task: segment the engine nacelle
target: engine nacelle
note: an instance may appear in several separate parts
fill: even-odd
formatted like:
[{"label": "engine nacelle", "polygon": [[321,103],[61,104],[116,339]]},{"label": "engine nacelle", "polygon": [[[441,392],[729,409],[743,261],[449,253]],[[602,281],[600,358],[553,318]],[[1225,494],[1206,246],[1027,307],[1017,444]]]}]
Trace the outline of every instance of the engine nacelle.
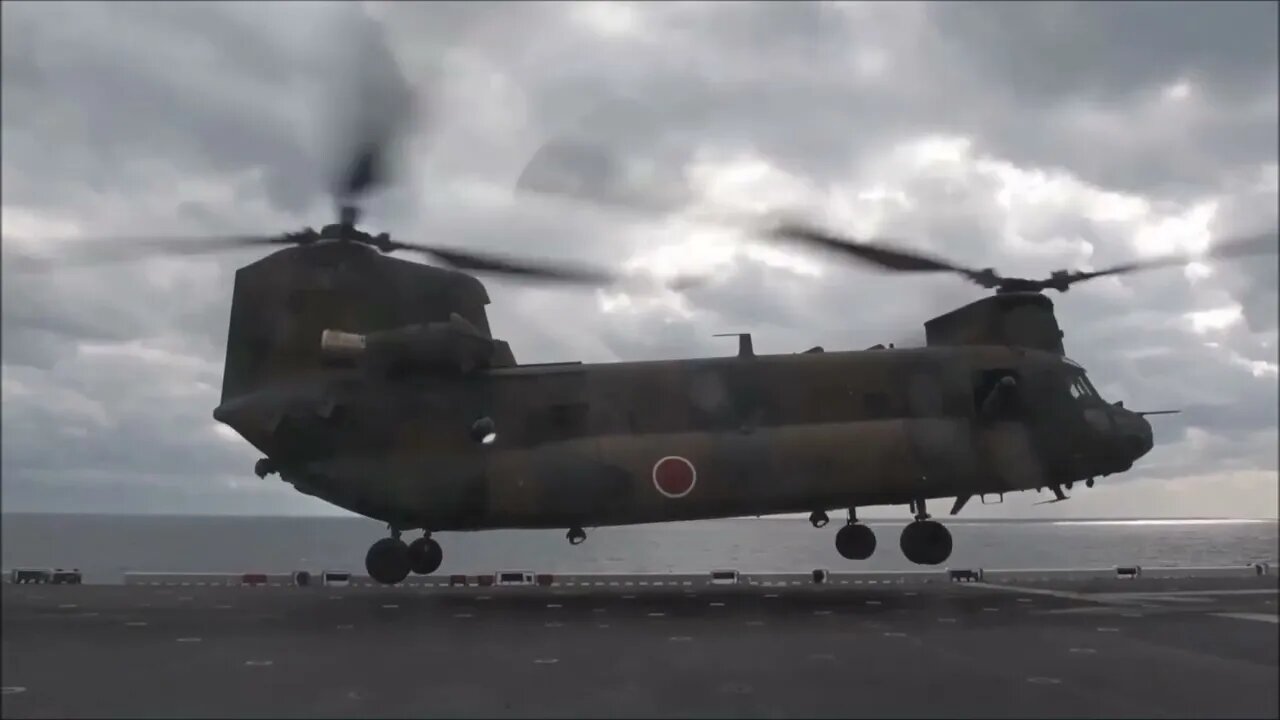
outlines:
[{"label": "engine nacelle", "polygon": [[351,361],[364,362],[387,369],[406,367],[427,370],[444,370],[466,373],[480,367],[489,367],[495,351],[495,341],[485,335],[456,313],[451,315],[449,321],[412,325],[365,335],[329,329],[324,330],[321,337],[321,350],[325,358],[334,361]]}]

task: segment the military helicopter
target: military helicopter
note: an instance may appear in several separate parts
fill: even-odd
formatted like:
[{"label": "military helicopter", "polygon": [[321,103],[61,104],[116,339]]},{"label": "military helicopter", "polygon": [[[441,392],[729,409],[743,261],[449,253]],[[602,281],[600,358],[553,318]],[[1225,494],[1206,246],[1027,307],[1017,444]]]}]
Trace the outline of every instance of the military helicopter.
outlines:
[{"label": "military helicopter", "polygon": [[[198,253],[227,247],[276,246],[280,249],[237,270],[232,294],[221,400],[213,415],[262,452],[256,475],[277,474],[301,492],[388,524],[389,534],[368,548],[365,569],[380,584],[438,570],[444,553],[432,533],[505,528],[566,528],[569,543],[582,543],[589,527],[806,512],[815,528],[827,525],[829,510],[848,510],[834,542],[841,557],[858,561],[872,556],[878,540],[855,511],[874,505],[908,505],[913,519],[900,534],[900,549],[911,562],[938,566],[953,551],[951,534],[929,511],[929,501],[953,497],[952,516],[973,498],[1047,488],[1061,501],[1073,484],[1127,471],[1154,446],[1148,415],[1102,399],[1082,366],[1067,358],[1048,289],[1062,291],[1089,279],[1190,262],[1186,257],[1142,261],[1093,272],[1057,272],[1042,280],[1009,278],[879,243],[853,241],[795,221],[772,226],[765,237],[815,247],[891,272],[955,273],[995,293],[925,322],[926,347],[829,352],[818,346],[795,354],[757,355],[749,335],[741,335],[735,356],[666,361],[518,364],[510,346],[491,332],[485,309],[490,297],[477,275],[490,274],[593,286],[626,280],[614,272],[562,263],[537,263],[467,250],[406,242],[359,229],[362,197],[386,179],[387,137],[361,137],[334,186],[338,218],[330,226],[268,236],[149,242],[148,249]],[[1269,237],[1219,245],[1215,258],[1271,250]],[[394,251],[420,252],[448,267],[432,267],[391,256]],[[422,531],[410,544],[401,535]]]},{"label": "military helicopter", "polygon": [[[914,520],[903,530],[899,544],[907,559],[926,566],[944,563],[952,551],[951,533],[928,513],[928,501],[954,497],[953,516],[973,497],[1047,488],[1061,501],[1072,484],[1126,471],[1154,445],[1146,415],[1103,400],[1081,366],[1067,358],[1047,288],[1063,291],[1084,280],[1188,261],[1168,258],[1089,272],[1057,272],[1042,281],[1008,278],[883,245],[850,241],[803,225],[779,225],[772,237],[825,248],[894,272],[954,272],[996,293],[925,322],[926,347],[826,352],[819,346],[796,354],[756,355],[749,335],[741,335],[737,356],[667,361],[520,365],[486,322],[487,290],[473,273],[489,272],[592,285],[612,281],[611,273],[403,242],[356,229],[357,207],[344,205],[338,222],[316,231],[218,241],[225,245],[263,244],[288,246],[237,271],[232,298],[221,403],[212,413],[264,454],[254,469],[262,477],[275,473],[302,492],[388,524],[390,535],[374,543],[365,557],[369,576],[386,585],[439,569],[443,553],[432,532],[508,528],[567,528],[570,543],[582,543],[586,527],[804,512],[816,528],[827,525],[832,508],[849,512],[834,541],[841,557],[866,560],[877,547],[873,531],[857,521],[857,507],[909,504]],[[411,249],[444,259],[453,269],[425,266],[386,254]],[[1219,246],[1218,257],[1258,251],[1253,241]],[[360,159],[348,187],[356,194],[371,161]],[[419,528],[424,534],[408,545],[400,535]]]}]

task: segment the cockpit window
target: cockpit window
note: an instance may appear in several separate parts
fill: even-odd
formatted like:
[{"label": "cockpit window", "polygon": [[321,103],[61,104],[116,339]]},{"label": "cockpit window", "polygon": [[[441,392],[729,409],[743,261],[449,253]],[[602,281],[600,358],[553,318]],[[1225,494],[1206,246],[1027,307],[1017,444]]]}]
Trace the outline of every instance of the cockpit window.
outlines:
[{"label": "cockpit window", "polygon": [[1084,374],[1071,375],[1070,386],[1070,390],[1073,397],[1078,400],[1088,399],[1093,400],[1100,399],[1100,396]]}]

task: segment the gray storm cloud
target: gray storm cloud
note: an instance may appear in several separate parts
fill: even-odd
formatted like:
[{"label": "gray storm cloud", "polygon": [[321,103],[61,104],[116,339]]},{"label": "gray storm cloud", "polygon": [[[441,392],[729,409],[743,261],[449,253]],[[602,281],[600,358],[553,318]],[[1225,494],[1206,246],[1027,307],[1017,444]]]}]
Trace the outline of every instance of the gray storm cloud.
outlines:
[{"label": "gray storm cloud", "polygon": [[[413,96],[415,118],[397,157],[402,180],[370,201],[365,225],[410,240],[709,276],[685,293],[611,294],[489,281],[492,325],[522,361],[655,359],[733,353],[733,344],[712,334],[754,330],[760,352],[847,349],[920,338],[922,321],[981,295],[956,277],[886,277],[813,253],[794,253],[692,218],[794,208],[849,232],[890,236],[974,266],[1027,275],[1103,265],[1276,226],[1277,8],[1265,3],[1083,4],[572,3],[276,4],[5,3],[3,5],[3,498],[6,509],[327,512],[327,507],[252,476],[253,451],[214,426],[232,274],[256,253],[143,261],[38,274],[19,272],[17,254],[57,255],[69,249],[53,239],[278,232],[332,219],[325,176],[337,155],[330,145],[355,103],[404,102],[395,92],[335,99],[333,79],[358,70],[345,57],[397,66]],[[1069,351],[1108,398],[1146,409],[1183,409],[1156,422],[1158,448],[1126,478],[1068,504],[1031,508],[1031,498],[973,513],[1029,515],[1276,514],[1277,278],[1274,257],[1098,281],[1055,296]],[[612,203],[592,203],[516,192],[517,181],[547,143],[569,146],[552,169]]]}]

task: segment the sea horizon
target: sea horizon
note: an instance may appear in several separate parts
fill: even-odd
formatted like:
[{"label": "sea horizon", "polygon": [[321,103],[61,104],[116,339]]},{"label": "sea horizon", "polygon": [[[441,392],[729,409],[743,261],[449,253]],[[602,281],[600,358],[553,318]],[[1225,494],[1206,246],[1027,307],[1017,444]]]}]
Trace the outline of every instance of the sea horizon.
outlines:
[{"label": "sea horizon", "polygon": [[[935,514],[936,518],[949,524],[1004,523],[1082,524],[1089,523],[1149,523],[1153,524],[1202,523],[1280,523],[1280,518],[1272,517],[1187,516],[1129,516],[965,518]],[[0,510],[0,519],[6,516],[96,516],[154,518],[179,517],[259,520],[286,519],[292,520],[307,519],[346,519],[371,520],[367,517],[352,513],[246,513],[195,511],[137,512],[34,510]],[[681,524],[704,522],[749,521],[791,521],[808,519],[803,513],[770,515],[638,523],[634,525]],[[909,516],[897,517],[866,517],[861,520],[867,524],[903,524],[910,521]],[[833,523],[841,519],[843,513],[829,513]]]},{"label": "sea horizon", "polygon": [[[319,568],[362,570],[369,544],[386,535],[385,523],[354,515],[259,516],[222,514],[7,512],[0,518],[2,567],[65,567],[82,569],[88,582],[118,582],[127,571],[190,572],[283,572]],[[844,522],[840,512],[825,529],[815,529],[802,517],[739,518],[588,528],[586,543],[571,547],[563,529],[499,529],[435,533],[445,551],[441,573],[465,573],[513,567],[532,568],[545,572],[686,572],[728,567],[757,572],[807,571],[816,568],[885,571],[919,569],[900,553],[898,535],[911,517],[865,518],[878,537],[878,551],[866,561],[845,561],[834,549],[835,530]],[[1277,562],[1280,521],[1256,518],[946,518],[956,542],[948,567],[1017,567],[1200,566]]]}]

